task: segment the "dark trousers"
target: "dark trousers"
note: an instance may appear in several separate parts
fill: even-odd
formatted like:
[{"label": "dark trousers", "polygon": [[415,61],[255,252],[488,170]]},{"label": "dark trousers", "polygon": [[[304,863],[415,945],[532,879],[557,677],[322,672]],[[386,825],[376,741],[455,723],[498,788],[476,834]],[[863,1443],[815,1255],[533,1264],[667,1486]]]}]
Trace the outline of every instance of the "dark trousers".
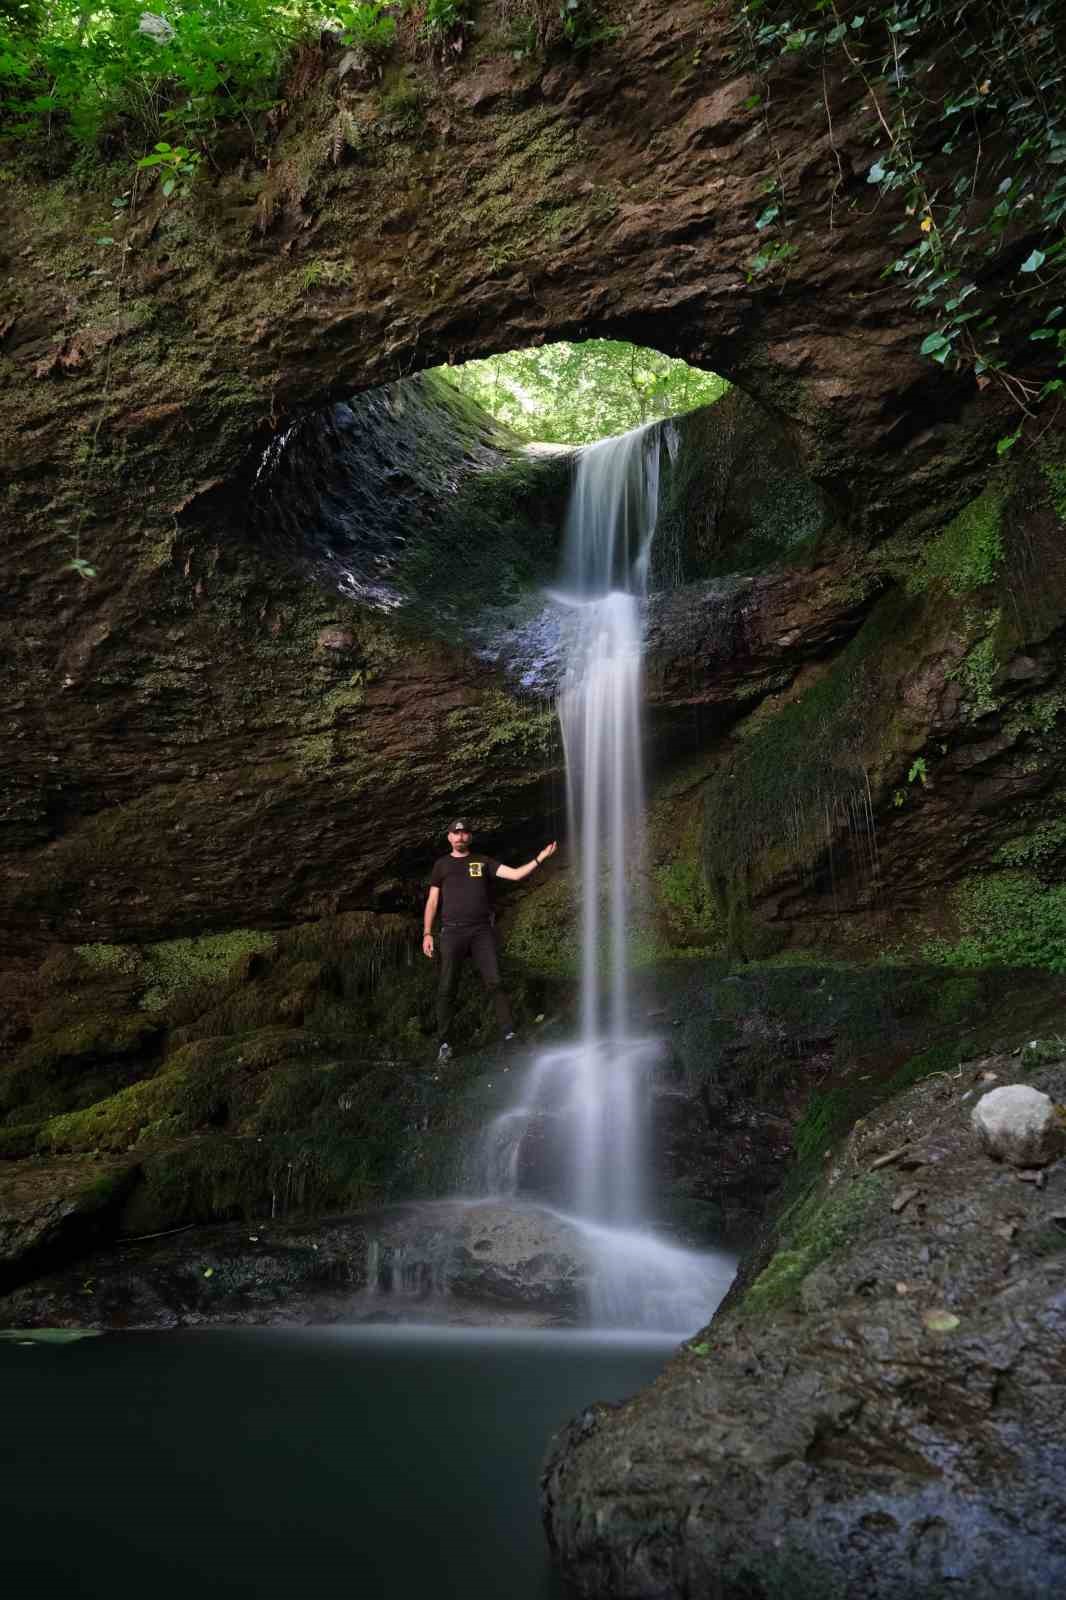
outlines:
[{"label": "dark trousers", "polygon": [[501,985],[494,931],[487,923],[470,927],[442,930],[439,941],[441,966],[437,998],[438,1037],[442,1041],[448,1040],[462,960],[468,955],[473,959],[488,993],[492,996],[501,1031],[505,1033],[511,1030],[513,1023],[509,1000]]}]

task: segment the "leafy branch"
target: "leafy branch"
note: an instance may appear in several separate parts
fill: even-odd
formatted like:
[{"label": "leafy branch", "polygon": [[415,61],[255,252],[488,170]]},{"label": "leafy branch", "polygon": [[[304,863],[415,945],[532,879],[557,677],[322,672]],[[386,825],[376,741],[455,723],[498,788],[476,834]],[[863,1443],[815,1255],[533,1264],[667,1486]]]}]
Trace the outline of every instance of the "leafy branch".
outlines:
[{"label": "leafy branch", "polygon": [[[882,195],[902,198],[901,247],[883,274],[902,277],[932,325],[919,353],[945,367],[972,371],[980,387],[996,380],[1026,416],[1043,400],[1066,389],[1066,328],[1062,324],[1066,291],[1066,120],[1061,85],[1066,77],[1062,16],[1053,0],[896,0],[869,5],[846,0],[747,0],[738,8],[736,55],[769,85],[778,63],[807,59],[818,68],[822,101],[837,165],[830,205],[831,214],[842,175],[828,92],[828,78],[860,79],[871,114],[869,183]],[[769,93],[760,101],[768,116]]]}]

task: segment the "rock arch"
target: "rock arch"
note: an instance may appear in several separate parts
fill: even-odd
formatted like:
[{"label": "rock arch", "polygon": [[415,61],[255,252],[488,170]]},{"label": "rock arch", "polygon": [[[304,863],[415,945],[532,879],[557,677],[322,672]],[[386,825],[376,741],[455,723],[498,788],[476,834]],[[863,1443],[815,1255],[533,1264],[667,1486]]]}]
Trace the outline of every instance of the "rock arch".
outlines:
[{"label": "rock arch", "polygon": [[[292,811],[288,856],[319,859],[321,872],[267,875],[251,918],[308,916],[344,904],[345,831],[329,786],[310,804],[295,769],[324,777],[363,758],[311,715],[304,690],[342,659],[332,693],[373,699],[387,680],[390,718],[492,705],[496,688],[439,645],[421,677],[409,657],[367,685],[368,669],[390,650],[369,620],[355,624],[349,654],[322,641],[347,635],[336,604],[241,545],[245,462],[307,410],[424,367],[559,337],[626,337],[724,373],[766,406],[789,432],[810,473],[870,539],[906,518],[939,516],[978,472],[1000,423],[996,393],[918,362],[919,327],[900,290],[878,276],[896,214],[880,207],[865,182],[859,89],[832,83],[833,142],[799,75],[778,121],[776,161],[794,196],[795,256],[784,272],[752,274],[754,219],[770,156],[746,106],[753,85],[734,65],[726,21],[697,0],[638,0],[620,36],[586,61],[514,62],[488,8],[479,49],[453,70],[411,61],[387,83],[349,91],[330,41],[300,61],[281,126],[269,150],[235,146],[188,204],[168,207],[156,190],[139,199],[105,268],[84,242],[98,229],[102,199],[31,186],[3,200],[13,309],[2,334],[9,381],[0,400],[10,530],[0,560],[12,757],[3,781],[12,939],[110,937],[118,931],[111,906],[142,904],[122,924],[142,938],[224,917],[225,881],[236,905],[255,839],[242,810],[254,772],[262,813]],[[188,782],[213,799],[197,827],[204,849],[188,854]],[[180,891],[162,912],[150,885],[161,862]],[[287,719],[303,744],[287,754],[271,732]],[[362,872],[363,895],[392,871],[384,858]],[[89,583],[65,568],[71,548],[98,573]],[[408,774],[418,791],[434,784],[432,760]],[[42,867],[27,901],[26,853]],[[315,813],[314,849],[298,833]],[[219,666],[227,652],[243,663],[238,675]],[[196,754],[182,739],[197,724]]]}]

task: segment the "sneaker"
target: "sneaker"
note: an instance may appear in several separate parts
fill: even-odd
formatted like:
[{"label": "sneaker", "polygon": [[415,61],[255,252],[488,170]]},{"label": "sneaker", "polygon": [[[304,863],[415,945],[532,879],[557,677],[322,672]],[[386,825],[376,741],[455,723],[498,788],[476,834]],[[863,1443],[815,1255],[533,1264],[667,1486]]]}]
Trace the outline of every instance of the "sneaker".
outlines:
[{"label": "sneaker", "polygon": [[452,1050],[450,1045],[446,1042],[441,1042],[436,1059],[438,1065],[443,1065],[450,1061],[452,1057]]}]

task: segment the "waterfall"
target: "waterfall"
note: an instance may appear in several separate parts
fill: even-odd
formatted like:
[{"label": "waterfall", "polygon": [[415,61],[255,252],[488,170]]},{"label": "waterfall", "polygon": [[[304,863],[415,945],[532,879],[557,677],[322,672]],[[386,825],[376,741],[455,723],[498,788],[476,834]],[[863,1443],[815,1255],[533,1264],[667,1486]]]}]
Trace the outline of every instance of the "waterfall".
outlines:
[{"label": "waterfall", "polygon": [[646,840],[642,745],[643,607],[658,508],[660,444],[665,425],[654,423],[588,447],[580,456],[566,524],[560,587],[554,598],[565,608],[565,670],[558,698],[566,764],[570,841],[577,860],[581,918],[581,995],[579,1035],[575,1043],[539,1053],[526,1075],[516,1104],[494,1121],[485,1146],[485,1174],[490,1192],[521,1195],[524,1144],[531,1129],[553,1124],[564,1157],[553,1166],[551,1192],[582,1230],[596,1269],[586,1286],[587,1313],[596,1324],[690,1331],[704,1323],[729,1284],[733,1263],[717,1253],[698,1254],[661,1241],[645,1228],[648,1213],[646,1140],[650,1072],[662,1046],[637,1028],[629,995],[627,945],[635,914]]},{"label": "waterfall", "polygon": [[576,1200],[580,1214],[608,1221],[635,1222],[644,1211],[641,1087],[646,1074],[648,1046],[630,1036],[627,946],[633,910],[632,885],[640,880],[645,831],[641,727],[643,677],[641,601],[646,590],[649,553],[658,510],[659,427],[653,424],[591,446],[580,457],[564,535],[563,597],[569,608],[566,668],[558,703],[566,764],[570,836],[580,864],[581,950],[581,1042],[573,1063],[578,1114],[575,1123]]}]

